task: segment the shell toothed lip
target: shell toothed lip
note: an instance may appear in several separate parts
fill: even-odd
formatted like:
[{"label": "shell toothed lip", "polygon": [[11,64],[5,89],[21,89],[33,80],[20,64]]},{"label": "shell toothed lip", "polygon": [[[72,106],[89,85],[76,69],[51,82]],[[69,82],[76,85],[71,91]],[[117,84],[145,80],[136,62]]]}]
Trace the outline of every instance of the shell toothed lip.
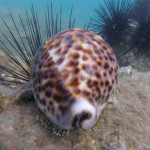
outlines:
[{"label": "shell toothed lip", "polygon": [[32,69],[32,75],[31,79],[33,90],[34,96],[36,100],[39,107],[50,120],[54,124],[63,129],[71,129],[75,127],[84,129],[88,129],[95,125],[99,117],[107,102],[107,100],[112,93],[116,85],[118,78],[117,71],[118,73],[118,66],[117,61],[115,55],[113,51],[110,47],[102,38],[97,35],[93,34],[92,32],[75,28],[77,29],[72,29],[61,32],[51,38],[40,48],[36,54],[33,64]]}]

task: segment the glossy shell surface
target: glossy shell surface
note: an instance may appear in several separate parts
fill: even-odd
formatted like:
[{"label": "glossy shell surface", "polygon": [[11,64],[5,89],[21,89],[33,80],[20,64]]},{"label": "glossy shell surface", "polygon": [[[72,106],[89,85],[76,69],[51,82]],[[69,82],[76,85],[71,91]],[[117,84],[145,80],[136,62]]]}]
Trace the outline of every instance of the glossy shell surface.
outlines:
[{"label": "glossy shell surface", "polygon": [[115,88],[118,78],[118,66],[116,58],[114,53],[110,46],[99,36],[89,31],[81,29],[76,28],[74,29],[66,30],[57,34],[49,39],[37,52],[33,63],[31,80],[34,96],[36,100],[38,106],[49,119],[57,126],[63,129],[71,129],[77,127],[84,129],[88,129],[95,125],[110,96]]}]

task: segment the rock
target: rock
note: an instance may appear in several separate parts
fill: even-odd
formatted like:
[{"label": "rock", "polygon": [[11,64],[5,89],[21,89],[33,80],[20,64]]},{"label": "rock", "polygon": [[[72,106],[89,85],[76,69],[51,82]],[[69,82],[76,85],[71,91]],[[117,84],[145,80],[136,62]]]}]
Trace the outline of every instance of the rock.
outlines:
[{"label": "rock", "polygon": [[132,74],[132,67],[130,66],[126,66],[128,67],[123,67],[119,69],[119,77],[121,77],[127,75],[128,76]]},{"label": "rock", "polygon": [[35,103],[18,104],[15,98],[18,93],[15,92],[20,92],[21,87],[19,86],[15,87],[18,89],[10,89],[6,84],[5,86],[0,84],[0,105],[3,109],[0,113],[0,142],[9,150],[47,150],[51,149],[56,150],[60,149],[63,150],[84,150],[82,149],[91,150],[150,150],[150,110],[149,112],[150,104],[150,72],[143,73],[136,71],[129,66],[120,69],[120,75],[119,80],[114,96],[113,101],[109,104],[107,106],[103,112],[98,123],[97,123],[95,127],[87,131],[72,131],[67,135],[63,137],[59,137],[52,135],[49,130],[43,127],[40,123],[36,121],[36,117],[38,113],[38,110]]}]

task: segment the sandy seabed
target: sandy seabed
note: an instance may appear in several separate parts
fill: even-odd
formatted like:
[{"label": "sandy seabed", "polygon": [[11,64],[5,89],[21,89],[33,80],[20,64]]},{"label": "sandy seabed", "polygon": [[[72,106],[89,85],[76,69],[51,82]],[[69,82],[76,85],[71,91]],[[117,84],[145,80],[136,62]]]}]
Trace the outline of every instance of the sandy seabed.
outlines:
[{"label": "sandy seabed", "polygon": [[[58,137],[50,134],[50,132],[41,125],[36,119],[39,110],[34,103],[19,103],[15,98],[19,91],[20,93],[21,86],[18,86],[10,84],[5,84],[2,82],[0,82],[0,150],[73,150],[84,150],[82,149],[91,150],[150,150],[150,84],[150,72],[146,72],[142,73],[138,72],[130,67],[121,68],[121,72],[118,84],[113,99],[113,103],[107,105],[101,118],[97,125],[90,131],[83,131],[82,134],[78,134],[78,132],[74,131],[63,137]],[[3,63],[5,60],[3,58]],[[2,61],[2,55],[1,58]]]}]

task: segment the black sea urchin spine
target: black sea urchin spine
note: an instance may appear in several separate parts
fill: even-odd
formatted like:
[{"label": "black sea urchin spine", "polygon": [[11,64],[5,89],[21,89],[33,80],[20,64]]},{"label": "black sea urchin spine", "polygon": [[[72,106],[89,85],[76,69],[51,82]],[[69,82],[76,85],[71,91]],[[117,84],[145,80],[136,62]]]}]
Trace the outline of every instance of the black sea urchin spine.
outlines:
[{"label": "black sea urchin spine", "polygon": [[93,18],[93,20],[91,26],[93,31],[100,35],[112,46],[117,44],[121,41],[123,40],[124,36],[128,30],[129,28],[128,19],[129,19],[131,14],[130,11],[131,7],[133,6],[133,2],[130,0],[104,0],[104,6],[100,5],[99,9],[95,9],[95,12],[96,14]]},{"label": "black sea urchin spine", "polygon": [[9,65],[7,66],[0,65],[0,69],[6,73],[7,73],[7,77],[11,77],[18,80],[12,80],[4,79],[2,80],[10,81],[14,82],[21,83],[25,81],[28,82],[30,78],[30,70],[29,68],[31,67],[33,58],[36,51],[41,44],[42,43],[39,26],[38,25],[38,18],[32,6],[31,11],[31,18],[26,11],[27,22],[26,25],[23,21],[22,17],[19,15],[20,22],[25,35],[26,39],[23,39],[19,30],[18,26],[17,26],[15,21],[11,14],[10,15],[11,20],[13,24],[15,31],[12,31],[4,19],[3,22],[8,32],[9,36],[10,37],[6,36],[3,32],[2,35],[3,37],[6,42],[0,40],[0,47],[3,52],[9,57]]},{"label": "black sea urchin spine", "polygon": [[[47,39],[56,34],[62,30],[62,7],[61,7],[59,15],[58,16],[58,12],[54,17],[52,2],[50,9],[48,4],[47,7],[47,12],[45,12],[46,35],[46,38],[41,34],[41,30],[38,16],[33,7],[32,5],[31,8],[31,12],[30,16],[28,12],[26,12],[26,22],[19,14],[19,19],[21,26],[21,27],[18,25],[11,14],[10,15],[11,20],[13,24],[13,28],[16,30],[12,32],[11,28],[5,20],[2,20],[3,23],[8,32],[9,36],[8,36],[4,33],[2,33],[2,37],[0,40],[0,49],[8,56],[9,60],[9,64],[7,65],[0,64],[0,72],[2,72],[6,73],[7,77],[8,78],[4,78],[0,76],[0,80],[5,81],[17,83],[29,82],[30,78],[30,70],[34,56],[36,52],[42,44],[43,43],[43,39]],[[75,23],[75,17],[72,21],[72,9],[71,7],[71,12],[69,17],[68,26],[65,28],[73,28]],[[25,38],[24,39],[20,31],[20,27],[23,31],[23,34]]]},{"label": "black sea urchin spine", "polygon": [[[53,7],[52,2],[50,8],[49,7],[48,3],[47,6],[47,12],[45,12],[45,17],[46,29],[47,39],[61,31],[62,31],[62,7],[60,8],[60,12],[55,14],[57,15],[54,17],[53,11]],[[73,28],[75,23],[75,19],[74,17],[72,21],[72,12],[73,8],[72,6],[69,18],[68,25],[67,29]]]}]

